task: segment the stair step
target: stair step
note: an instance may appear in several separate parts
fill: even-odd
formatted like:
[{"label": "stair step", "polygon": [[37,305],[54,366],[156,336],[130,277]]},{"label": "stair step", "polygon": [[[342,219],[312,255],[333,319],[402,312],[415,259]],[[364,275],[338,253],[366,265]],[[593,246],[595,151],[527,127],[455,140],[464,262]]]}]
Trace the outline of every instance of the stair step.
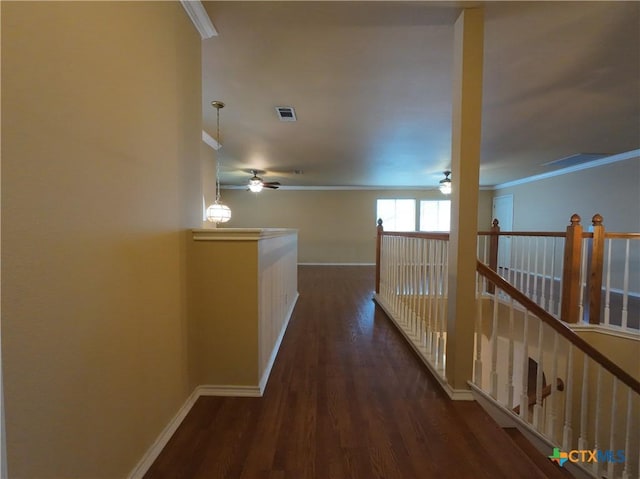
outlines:
[{"label": "stair step", "polygon": [[505,428],[504,431],[510,436],[513,441],[530,459],[549,479],[560,479],[573,478],[574,476],[566,469],[558,466],[546,457],[516,428]]}]

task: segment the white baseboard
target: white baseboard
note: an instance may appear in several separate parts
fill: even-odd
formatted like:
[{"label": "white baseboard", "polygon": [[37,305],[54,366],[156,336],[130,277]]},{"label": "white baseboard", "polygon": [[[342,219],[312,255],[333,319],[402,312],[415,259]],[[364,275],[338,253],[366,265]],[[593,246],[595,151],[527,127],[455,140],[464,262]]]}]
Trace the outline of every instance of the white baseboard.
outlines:
[{"label": "white baseboard", "polygon": [[298,263],[298,266],[375,266],[375,263]]},{"label": "white baseboard", "polygon": [[474,399],[471,390],[463,389],[453,389],[444,376],[443,371],[439,371],[422,353],[414,343],[412,338],[408,336],[406,332],[402,329],[393,316],[385,301],[380,295],[376,294],[373,299],[374,299],[393,323],[398,331],[402,334],[421,360],[427,367],[431,373],[437,380],[442,388],[451,400],[456,400],[473,401]]},{"label": "white baseboard", "polygon": [[129,475],[128,479],[141,479],[146,473],[171,438],[191,409],[195,403],[199,396],[197,387],[180,408],[175,416],[171,420]]},{"label": "white baseboard", "polygon": [[260,396],[262,396],[266,387],[270,374],[276,358],[282,341],[292,315],[296,304],[300,294],[296,291],[296,294],[291,304],[288,312],[271,354],[268,362],[258,385],[260,393]]},{"label": "white baseboard", "polygon": [[142,479],[176,431],[199,397],[204,396],[239,397],[262,397],[265,388],[283,338],[299,296],[297,292],[291,305],[284,323],[278,337],[266,368],[258,385],[198,385],[189,397],[142,458],[129,475],[127,479]]},{"label": "white baseboard", "polygon": [[198,397],[203,396],[239,397],[261,397],[262,395],[260,388],[256,385],[198,385],[196,390]]}]

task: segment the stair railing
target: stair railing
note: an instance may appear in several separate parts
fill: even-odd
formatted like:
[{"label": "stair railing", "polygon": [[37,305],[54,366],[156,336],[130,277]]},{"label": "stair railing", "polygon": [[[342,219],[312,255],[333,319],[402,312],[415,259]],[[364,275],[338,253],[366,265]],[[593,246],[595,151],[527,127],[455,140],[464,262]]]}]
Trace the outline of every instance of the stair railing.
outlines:
[{"label": "stair railing", "polygon": [[376,300],[384,309],[422,359],[440,379],[444,379],[446,352],[446,322],[449,233],[384,232],[379,220],[377,247],[376,290]]},{"label": "stair railing", "polygon": [[[591,451],[580,457],[585,461],[580,465],[599,479],[604,473],[608,479],[638,477],[640,469],[640,382],[577,335],[568,327],[482,262],[478,261],[478,311],[476,319],[473,384],[511,415],[516,407],[519,419],[551,444],[565,451]],[[530,409],[530,393],[529,362],[532,357],[537,364],[535,383],[535,402]],[[549,384],[548,397],[543,401],[544,390],[543,379],[545,373],[552,378],[562,378],[564,388],[554,379]]]},{"label": "stair railing", "polygon": [[605,231],[602,215],[593,215],[591,231],[584,231],[579,215],[574,214],[565,232],[527,232],[501,231],[498,221],[494,220],[491,230],[478,233],[478,256],[481,260],[550,314],[568,323],[580,323],[599,324],[632,333],[640,333],[640,276],[637,269],[640,264],[640,233],[618,233]]}]

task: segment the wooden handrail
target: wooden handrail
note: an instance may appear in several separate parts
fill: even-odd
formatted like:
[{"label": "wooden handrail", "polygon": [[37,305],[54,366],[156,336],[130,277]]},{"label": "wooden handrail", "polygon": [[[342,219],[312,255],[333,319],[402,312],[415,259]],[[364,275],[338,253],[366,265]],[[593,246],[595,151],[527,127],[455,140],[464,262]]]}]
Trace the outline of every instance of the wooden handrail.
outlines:
[{"label": "wooden handrail", "polygon": [[403,232],[387,231],[380,233],[385,236],[392,236],[407,237],[427,239],[433,239],[449,241],[449,233],[431,232]]},{"label": "wooden handrail", "polygon": [[640,382],[637,380],[579,336],[561,321],[555,318],[517,289],[480,261],[478,259],[477,264],[477,271],[505,292],[524,307],[566,339],[574,346],[582,351],[592,359],[638,394],[640,394]]},{"label": "wooden handrail", "polygon": [[[523,236],[546,237],[565,237],[567,232],[556,232],[534,231],[501,231],[497,232],[491,231],[479,231],[477,235],[484,236]],[[591,233],[586,233],[587,236]]]},{"label": "wooden handrail", "polygon": [[604,237],[608,239],[610,238],[615,239],[640,239],[640,233],[632,233],[612,232],[604,232]]}]

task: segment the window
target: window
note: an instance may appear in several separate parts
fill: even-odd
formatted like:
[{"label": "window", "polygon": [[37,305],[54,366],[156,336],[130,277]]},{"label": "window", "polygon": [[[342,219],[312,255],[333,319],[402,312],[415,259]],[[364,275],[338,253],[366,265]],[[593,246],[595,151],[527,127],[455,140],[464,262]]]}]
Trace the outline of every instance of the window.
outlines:
[{"label": "window", "polygon": [[387,231],[415,231],[416,219],[416,212],[415,214],[416,202],[414,199],[377,199],[377,206],[376,219],[381,218],[383,222],[383,228]]},{"label": "window", "polygon": [[450,231],[451,200],[432,201],[424,200],[420,202],[420,231],[435,231],[446,232]]}]

